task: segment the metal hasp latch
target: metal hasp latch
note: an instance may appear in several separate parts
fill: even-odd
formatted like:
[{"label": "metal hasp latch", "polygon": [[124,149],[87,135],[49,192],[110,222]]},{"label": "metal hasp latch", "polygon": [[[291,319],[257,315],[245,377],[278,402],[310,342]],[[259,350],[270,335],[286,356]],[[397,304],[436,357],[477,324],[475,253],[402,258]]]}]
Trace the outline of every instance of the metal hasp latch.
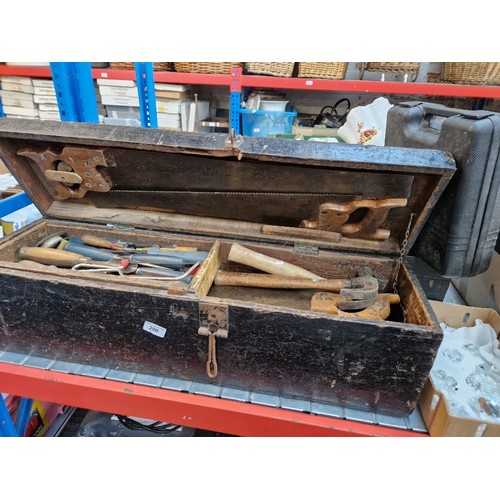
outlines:
[{"label": "metal hasp latch", "polygon": [[29,157],[37,164],[45,178],[53,189],[54,199],[61,200],[72,198],[83,198],[88,191],[107,192],[112,188],[110,180],[104,172],[98,171],[97,167],[110,167],[115,166],[114,160],[101,149],[73,147],[65,147],[60,153],[52,148],[38,149],[28,147],[19,150],[17,155]]},{"label": "metal hasp latch", "polygon": [[[320,205],[316,219],[312,220],[302,220],[300,227],[325,231],[331,231],[339,233],[343,236],[351,238],[359,238],[373,240],[384,240],[389,237],[390,231],[381,227],[387,218],[391,209],[406,206],[407,202],[407,198],[389,198],[376,200],[369,199],[361,200],[355,200],[351,202],[343,203],[327,203]],[[358,217],[355,216],[357,211]]]},{"label": "metal hasp latch", "polygon": [[242,156],[242,152],[241,152],[240,148],[243,143],[243,138],[240,134],[236,135],[233,128],[230,133],[225,140],[225,148],[231,150],[231,152],[237,155],[238,160],[241,160]]},{"label": "metal hasp latch", "polygon": [[198,330],[198,335],[208,336],[208,357],[206,365],[206,369],[207,375],[211,378],[215,378],[218,373],[218,367],[216,357],[216,337],[223,338],[228,338],[228,306],[220,305],[215,305],[202,303],[199,307],[199,322],[200,326]]}]

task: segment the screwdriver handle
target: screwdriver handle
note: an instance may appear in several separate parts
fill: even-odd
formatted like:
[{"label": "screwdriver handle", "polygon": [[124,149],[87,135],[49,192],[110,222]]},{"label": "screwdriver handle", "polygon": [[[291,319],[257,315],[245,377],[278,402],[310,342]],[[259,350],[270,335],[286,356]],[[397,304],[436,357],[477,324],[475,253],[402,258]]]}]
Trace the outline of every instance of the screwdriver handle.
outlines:
[{"label": "screwdriver handle", "polygon": [[59,267],[70,268],[78,264],[85,263],[91,259],[69,251],[52,248],[34,247],[21,247],[19,250],[19,258],[22,259],[29,260],[43,264],[50,265],[55,265]]},{"label": "screwdriver handle", "polygon": [[100,237],[95,236],[91,235],[82,235],[81,240],[83,244],[89,245],[94,247],[110,249],[123,248],[123,245],[116,242],[112,242]]}]

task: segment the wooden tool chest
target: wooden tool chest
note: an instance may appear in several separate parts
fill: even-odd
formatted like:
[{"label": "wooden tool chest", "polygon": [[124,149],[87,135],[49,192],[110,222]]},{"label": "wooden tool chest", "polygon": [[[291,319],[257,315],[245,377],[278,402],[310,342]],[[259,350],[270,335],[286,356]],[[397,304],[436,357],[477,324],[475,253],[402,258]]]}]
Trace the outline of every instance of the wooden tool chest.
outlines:
[{"label": "wooden tool chest", "polygon": [[[65,360],[312,400],[395,415],[407,415],[414,410],[441,341],[442,332],[420,286],[404,258],[456,168],[452,157],[445,152],[231,136],[85,124],[4,119],[0,121],[0,156],[45,217],[0,241],[0,348]],[[81,239],[88,235],[159,248],[188,247],[207,253],[195,275],[188,281],[155,280],[145,276],[90,272],[41,264],[21,258],[23,249],[32,248],[54,233]],[[400,302],[391,304],[388,317],[380,318],[332,312],[324,304],[333,296],[318,289],[229,286],[221,278],[249,272],[260,277],[270,274],[231,257],[237,249],[293,266],[324,279],[352,280],[362,268],[369,268],[382,296],[397,293]]]}]

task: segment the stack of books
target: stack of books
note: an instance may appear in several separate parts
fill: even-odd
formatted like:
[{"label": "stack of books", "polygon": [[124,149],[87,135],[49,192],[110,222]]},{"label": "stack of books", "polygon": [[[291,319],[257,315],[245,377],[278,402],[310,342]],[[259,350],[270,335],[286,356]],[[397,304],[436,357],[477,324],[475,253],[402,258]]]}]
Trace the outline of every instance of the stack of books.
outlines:
[{"label": "stack of books", "polygon": [[2,76],[0,79],[1,88],[0,95],[3,111],[7,117],[35,119],[39,117],[38,105],[34,99],[34,91],[33,80],[28,77]]},{"label": "stack of books", "polygon": [[[22,77],[1,76],[0,81],[1,85],[0,96],[4,113],[8,117],[26,118],[59,121],[61,120],[58,105],[54,83],[51,79]],[[102,122],[104,117],[105,111],[96,85],[96,97],[100,122]]]},{"label": "stack of books", "polygon": [[157,106],[158,128],[178,130],[185,130],[187,126],[187,115],[190,101],[192,100],[192,90],[190,85],[162,83],[155,83],[155,90]]},{"label": "stack of books", "polygon": [[60,117],[54,84],[52,80],[42,79],[33,79],[34,95],[34,102],[38,105],[40,119],[49,120],[60,121]]},{"label": "stack of books", "polygon": [[97,79],[97,84],[100,95],[101,102],[104,107],[104,124],[114,125],[135,126],[141,126],[139,99],[136,82],[132,80]]}]

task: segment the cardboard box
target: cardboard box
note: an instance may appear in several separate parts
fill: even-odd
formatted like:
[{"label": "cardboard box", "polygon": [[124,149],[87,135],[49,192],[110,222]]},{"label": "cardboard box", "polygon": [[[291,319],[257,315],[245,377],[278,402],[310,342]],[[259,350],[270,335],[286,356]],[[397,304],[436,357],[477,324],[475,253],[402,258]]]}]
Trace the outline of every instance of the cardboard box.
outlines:
[{"label": "cardboard box", "polygon": [[319,126],[311,127],[307,127],[294,124],[292,127],[292,133],[298,135],[309,136],[334,137],[338,137],[338,128],[328,128]]},{"label": "cardboard box", "polygon": [[[422,416],[430,435],[434,437],[500,437],[500,425],[473,418],[458,417],[451,414],[445,397],[434,385],[430,377],[429,377],[424,387],[418,404]],[[429,301],[439,321],[444,322],[452,328],[471,327],[475,325],[475,320],[479,319],[492,326],[498,336],[500,332],[500,316],[494,309],[472,307],[433,301]]]}]

